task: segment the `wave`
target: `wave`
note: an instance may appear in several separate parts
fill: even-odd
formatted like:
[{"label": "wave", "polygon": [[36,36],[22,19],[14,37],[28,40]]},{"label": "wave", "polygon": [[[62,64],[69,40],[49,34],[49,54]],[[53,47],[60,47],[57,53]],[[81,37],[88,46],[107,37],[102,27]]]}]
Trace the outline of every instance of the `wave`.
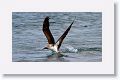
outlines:
[{"label": "wave", "polygon": [[77,48],[69,47],[71,48],[62,49],[62,52],[65,53],[78,53],[84,51],[97,51],[102,52],[102,48],[97,47],[89,48]]}]

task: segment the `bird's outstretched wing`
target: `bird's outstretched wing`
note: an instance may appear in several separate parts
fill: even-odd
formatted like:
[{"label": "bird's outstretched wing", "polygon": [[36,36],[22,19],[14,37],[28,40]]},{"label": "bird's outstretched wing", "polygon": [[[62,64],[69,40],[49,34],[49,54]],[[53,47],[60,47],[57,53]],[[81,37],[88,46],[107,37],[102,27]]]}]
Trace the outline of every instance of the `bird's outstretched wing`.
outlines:
[{"label": "bird's outstretched wing", "polygon": [[74,20],[71,24],[63,34],[58,40],[57,39],[56,45],[58,45],[58,49],[59,49],[63,41],[63,40],[66,36],[70,30],[72,25],[74,22]]},{"label": "bird's outstretched wing", "polygon": [[47,39],[49,44],[55,44],[54,38],[52,34],[51,33],[50,29],[49,28],[49,17],[46,17],[43,23],[43,31]]}]

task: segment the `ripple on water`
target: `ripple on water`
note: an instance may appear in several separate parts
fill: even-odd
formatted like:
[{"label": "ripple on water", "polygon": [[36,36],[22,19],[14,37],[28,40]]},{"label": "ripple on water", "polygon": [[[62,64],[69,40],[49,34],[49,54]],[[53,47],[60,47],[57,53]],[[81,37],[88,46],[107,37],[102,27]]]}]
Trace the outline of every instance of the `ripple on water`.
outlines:
[{"label": "ripple on water", "polygon": [[[100,12],[47,12],[49,13],[45,12],[13,12],[12,17],[12,52],[12,60],[16,62],[77,62],[75,61],[84,62],[97,62],[102,61],[102,13]],[[59,38],[71,23],[74,19],[76,15],[76,17],[75,21],[70,31],[67,36],[64,40],[60,50],[61,51],[65,54],[70,56],[69,57],[65,57],[58,59],[54,57],[53,57],[50,59],[47,58],[48,55],[51,55],[51,51],[47,50],[41,50],[47,43],[46,37],[44,35],[42,31],[42,27],[44,19],[47,15],[48,16],[51,18],[50,21],[50,28],[53,35],[56,41]],[[86,25],[88,26],[86,27],[82,27]]]}]

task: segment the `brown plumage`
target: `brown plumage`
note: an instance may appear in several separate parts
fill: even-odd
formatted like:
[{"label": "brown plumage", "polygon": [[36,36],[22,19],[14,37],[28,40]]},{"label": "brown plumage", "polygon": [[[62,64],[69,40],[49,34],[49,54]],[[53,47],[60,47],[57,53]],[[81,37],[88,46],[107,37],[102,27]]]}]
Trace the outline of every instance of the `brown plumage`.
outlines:
[{"label": "brown plumage", "polygon": [[52,34],[51,33],[50,29],[49,28],[49,17],[46,17],[43,23],[43,31],[47,39],[49,44],[55,44],[55,42]]},{"label": "brown plumage", "polygon": [[71,24],[63,34],[57,41],[56,44],[54,38],[50,31],[49,26],[49,17],[46,17],[43,23],[43,31],[48,41],[48,45],[43,49],[49,49],[58,53],[59,54],[60,54],[59,50],[62,43],[64,39],[70,30],[72,25],[74,22],[74,20]]},{"label": "brown plumage", "polygon": [[68,33],[71,28],[71,27],[74,22],[74,20],[71,24],[63,34],[57,41],[56,44],[58,44],[58,49],[59,49],[64,39]]}]

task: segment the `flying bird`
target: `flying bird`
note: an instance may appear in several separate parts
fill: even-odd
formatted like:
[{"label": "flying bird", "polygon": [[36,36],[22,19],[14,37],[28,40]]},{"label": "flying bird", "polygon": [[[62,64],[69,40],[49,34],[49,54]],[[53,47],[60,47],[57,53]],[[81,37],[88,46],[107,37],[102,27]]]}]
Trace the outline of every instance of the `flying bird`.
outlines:
[{"label": "flying bird", "polygon": [[48,41],[48,44],[46,45],[47,46],[42,49],[48,49],[55,52],[56,54],[57,52],[58,57],[61,57],[65,55],[61,54],[59,50],[64,39],[70,30],[72,25],[74,22],[74,20],[69,27],[67,29],[57,41],[55,42],[54,38],[49,28],[50,24],[49,23],[49,19],[51,19],[47,16],[44,21],[43,24],[43,29],[42,29],[44,34],[45,34],[46,37]]}]

